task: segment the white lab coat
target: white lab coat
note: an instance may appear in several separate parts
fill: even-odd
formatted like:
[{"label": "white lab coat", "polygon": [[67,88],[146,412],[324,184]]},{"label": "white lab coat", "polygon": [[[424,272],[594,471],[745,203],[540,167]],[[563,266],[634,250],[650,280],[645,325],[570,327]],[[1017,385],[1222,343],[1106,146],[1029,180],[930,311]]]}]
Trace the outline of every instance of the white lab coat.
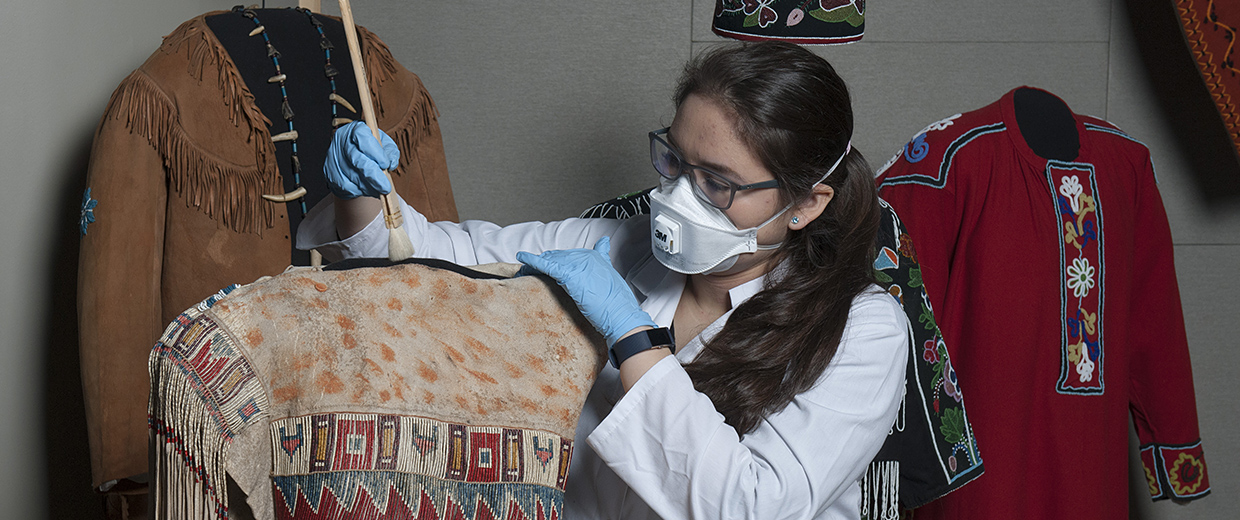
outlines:
[{"label": "white lab coat", "polygon": [[[724,314],[679,352],[655,365],[625,394],[621,388],[618,371],[607,364],[589,394],[579,421],[565,498],[565,518],[826,519],[859,519],[860,479],[887,436],[902,398],[909,329],[907,317],[894,299],[874,286],[854,299],[840,348],[816,386],[794,398],[786,408],[766,418],[742,440],[706,396],[696,391],[681,364],[690,362],[702,347],[702,340],[718,333],[732,311]],[[418,257],[445,259],[462,265],[515,261],[515,252],[590,247],[602,236],[612,235],[611,257],[618,272],[628,281],[643,308],[659,326],[670,327],[686,278],[666,268],[651,255],[647,215],[626,220],[572,219],[544,224],[533,222],[502,227],[481,221],[431,223],[401,200],[405,223]],[[337,241],[331,197],[310,211],[298,232],[297,247],[318,249],[329,260],[359,257],[386,257],[388,232],[379,216],[355,236]],[[732,304],[738,305],[762,289],[765,276],[730,290]]]}]

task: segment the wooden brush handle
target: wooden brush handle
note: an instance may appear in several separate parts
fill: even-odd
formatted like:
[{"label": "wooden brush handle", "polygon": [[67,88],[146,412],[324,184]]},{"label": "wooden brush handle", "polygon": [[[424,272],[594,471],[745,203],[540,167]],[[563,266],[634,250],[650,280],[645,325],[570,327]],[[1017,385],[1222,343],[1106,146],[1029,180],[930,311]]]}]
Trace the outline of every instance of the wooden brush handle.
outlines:
[{"label": "wooden brush handle", "polygon": [[[339,4],[347,42],[360,100],[363,118],[376,140],[381,140],[368,83],[362,59],[359,42],[349,0],[339,0]],[[399,207],[393,195],[389,193],[380,197],[383,207],[386,227],[391,229],[401,226],[403,219]],[[388,177],[389,183],[394,187],[390,173],[384,169],[384,174]]]}]

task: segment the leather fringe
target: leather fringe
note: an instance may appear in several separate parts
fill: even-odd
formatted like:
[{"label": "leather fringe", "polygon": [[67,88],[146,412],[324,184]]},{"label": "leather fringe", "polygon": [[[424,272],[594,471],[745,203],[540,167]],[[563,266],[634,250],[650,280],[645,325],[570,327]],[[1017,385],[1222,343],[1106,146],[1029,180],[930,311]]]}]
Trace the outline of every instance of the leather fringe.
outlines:
[{"label": "leather fringe", "polygon": [[217,86],[221,95],[221,100],[229,112],[229,119],[235,125],[245,124],[249,129],[247,141],[254,145],[257,165],[260,171],[267,171],[267,159],[275,154],[275,147],[270,141],[269,128],[272,123],[257,106],[253,95],[223,46],[205,25],[205,15],[187,21],[166,37],[160,49],[170,55],[178,52],[182,46],[188,45],[187,74],[201,82],[206,66],[211,65],[216,68]]},{"label": "leather fringe", "polygon": [[[176,122],[178,115],[170,98],[147,76],[139,70],[131,74],[115,92],[106,112],[108,118],[124,119],[129,130],[143,135],[159,152],[168,171],[170,187],[211,218],[221,220],[225,226],[237,232],[259,234],[274,226],[274,206],[261,198],[261,194],[280,192],[283,188],[274,160],[276,151],[270,137],[270,121],[255,104],[255,99],[226,50],[205,25],[207,13],[185,22],[165,38],[159,50],[167,54],[187,52],[187,74],[201,82],[208,67],[214,67],[221,100],[233,125],[248,129],[246,141],[253,146],[256,168],[242,169],[223,163],[195,145]],[[399,126],[386,130],[404,152],[395,174],[399,175],[415,157],[414,148],[420,134],[429,135],[439,113],[425,88],[418,80],[406,116]],[[370,88],[378,116],[382,119],[385,109],[382,98],[378,93],[384,84],[395,79],[400,67],[385,44],[369,30],[358,27]]]},{"label": "leather fringe", "polygon": [[151,439],[151,474],[154,520],[191,519],[229,519],[226,473],[229,448],[233,439],[241,430],[266,418],[267,401],[265,392],[232,337],[219,332],[212,322],[201,319],[208,308],[240,286],[232,285],[183,313],[167,327],[147,360],[151,384],[148,417]]},{"label": "leather fringe", "polygon": [[264,193],[281,191],[279,177],[274,167],[257,169],[239,168],[221,162],[212,154],[198,147],[179,125],[177,111],[171,99],[143,71],[137,70],[125,79],[114,93],[106,111],[105,118],[123,120],[129,131],[145,137],[161,156],[171,189],[183,196],[188,205],[198,208],[211,218],[221,220],[226,227],[238,232],[249,232],[261,235],[262,230],[274,226],[274,208],[260,197]]}]

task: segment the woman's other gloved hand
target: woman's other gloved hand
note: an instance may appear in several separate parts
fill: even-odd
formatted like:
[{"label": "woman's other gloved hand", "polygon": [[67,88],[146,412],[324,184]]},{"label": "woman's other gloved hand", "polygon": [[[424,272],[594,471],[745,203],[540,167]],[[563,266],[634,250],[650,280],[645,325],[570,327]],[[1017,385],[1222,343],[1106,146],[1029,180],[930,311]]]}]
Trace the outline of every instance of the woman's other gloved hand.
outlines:
[{"label": "woman's other gloved hand", "polygon": [[575,301],[582,313],[605,338],[609,347],[630,331],[642,326],[657,326],[648,314],[642,310],[628,285],[612,265],[609,257],[610,243],[609,237],[602,237],[592,249],[551,250],[536,256],[527,252],[517,252],[517,260],[525,264],[518,275],[543,273],[555,279]]},{"label": "woman's other gloved hand", "polygon": [[357,121],[340,127],[335,132],[328,150],[324,166],[324,175],[333,194],[342,199],[352,199],[360,196],[377,197],[392,192],[392,187],[383,170],[392,170],[398,165],[400,152],[395,142],[386,134],[381,131],[382,143],[375,139],[369,128],[364,122]]}]

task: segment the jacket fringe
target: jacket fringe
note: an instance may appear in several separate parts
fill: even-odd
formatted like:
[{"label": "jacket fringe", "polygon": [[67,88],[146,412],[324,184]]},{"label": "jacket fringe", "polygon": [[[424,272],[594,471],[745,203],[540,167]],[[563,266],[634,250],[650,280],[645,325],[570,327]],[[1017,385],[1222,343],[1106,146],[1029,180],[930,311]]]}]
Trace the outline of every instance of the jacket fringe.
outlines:
[{"label": "jacket fringe", "polygon": [[106,118],[123,120],[130,132],[143,136],[161,157],[171,189],[182,195],[190,206],[197,207],[211,218],[221,220],[226,227],[238,232],[250,232],[261,235],[262,230],[274,226],[274,210],[260,197],[264,193],[281,191],[278,172],[266,166],[266,161],[259,162],[261,168],[242,168],[222,162],[212,154],[198,147],[179,124],[177,110],[172,101],[149,76],[139,69],[125,79],[114,93],[106,111]]},{"label": "jacket fringe", "polygon": [[239,127],[243,122],[249,129],[247,141],[254,144],[258,169],[265,171],[267,167],[267,157],[274,157],[275,149],[269,138],[271,122],[256,105],[255,97],[246,85],[238,69],[223,46],[205,25],[205,15],[186,21],[164,39],[161,49],[164,53],[171,54],[178,52],[182,46],[188,45],[187,73],[198,81],[202,81],[204,71],[209,64],[216,68],[217,86],[223,103],[229,112],[229,120]]},{"label": "jacket fringe", "polygon": [[[231,123],[248,130],[246,139],[253,147],[255,168],[241,168],[225,163],[197,146],[177,123],[178,115],[174,103],[151,78],[138,70],[124,80],[109,103],[106,117],[124,119],[128,129],[145,137],[158,151],[168,172],[170,187],[211,218],[221,220],[225,226],[237,232],[259,234],[274,226],[274,207],[261,198],[261,194],[281,192],[283,188],[278,170],[274,167],[275,147],[270,138],[270,121],[255,104],[255,99],[226,50],[204,23],[209,13],[185,22],[165,38],[160,49],[164,54],[187,53],[187,74],[201,82],[208,67],[215,67],[218,90]],[[378,117],[384,117],[385,107],[379,92],[384,84],[395,79],[400,67],[386,45],[369,30],[358,26],[368,84]],[[407,114],[397,127],[386,130],[402,150],[411,151],[421,135],[429,135],[439,113],[424,86],[417,81]],[[404,153],[395,174],[403,172],[416,154]]]},{"label": "jacket fringe", "polygon": [[400,125],[386,131],[396,143],[399,149],[407,152],[401,154],[400,161],[396,170],[391,173],[398,174],[404,171],[409,164],[416,159],[417,154],[413,153],[416,149],[416,144],[422,136],[431,134],[431,129],[437,113],[434,104],[425,88],[419,83],[415,98],[411,100],[410,110],[412,113],[402,121]]}]

